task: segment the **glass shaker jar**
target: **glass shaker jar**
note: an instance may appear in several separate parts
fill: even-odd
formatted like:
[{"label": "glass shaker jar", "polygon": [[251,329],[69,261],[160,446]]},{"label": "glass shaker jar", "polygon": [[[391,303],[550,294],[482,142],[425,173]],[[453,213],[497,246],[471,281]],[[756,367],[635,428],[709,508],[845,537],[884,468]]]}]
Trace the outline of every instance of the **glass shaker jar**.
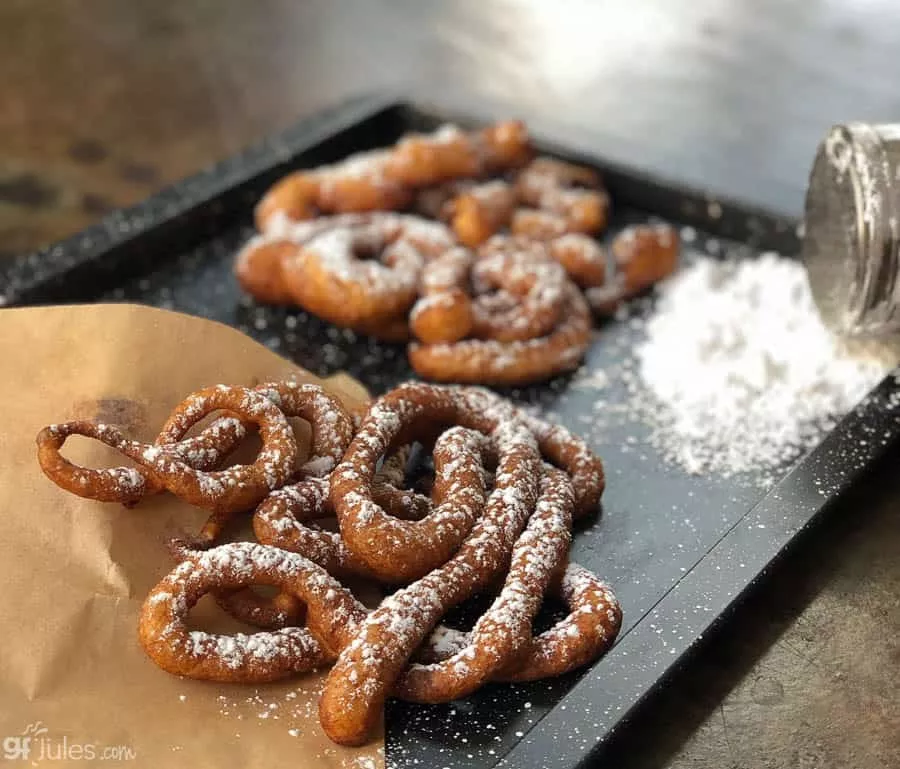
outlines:
[{"label": "glass shaker jar", "polygon": [[818,149],[811,173],[806,201],[803,253],[812,292],[824,321],[835,333],[847,338],[881,339],[893,348],[900,337],[900,125],[872,125],[853,123],[833,127]]}]

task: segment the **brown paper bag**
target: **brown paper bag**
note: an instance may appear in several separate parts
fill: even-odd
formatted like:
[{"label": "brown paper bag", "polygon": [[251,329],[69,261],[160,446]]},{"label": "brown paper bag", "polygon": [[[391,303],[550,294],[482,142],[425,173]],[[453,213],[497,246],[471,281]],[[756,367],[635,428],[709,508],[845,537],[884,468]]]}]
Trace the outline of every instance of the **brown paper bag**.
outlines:
[{"label": "brown paper bag", "polygon": [[[273,379],[319,380],[232,329],[213,322],[149,308],[124,305],[90,306],[0,310],[0,401],[4,406],[0,440],[0,759],[10,765],[79,765],[171,767],[357,767],[369,769],[384,766],[381,739],[359,750],[338,748],[325,737],[317,720],[317,693],[322,675],[305,676],[258,687],[187,680],[162,672],[142,653],[136,634],[137,615],[146,593],[173,565],[163,546],[166,536],[181,530],[197,531],[207,515],[163,493],[131,509],[82,499],[62,491],[42,475],[35,457],[35,436],[42,426],[78,417],[116,423],[140,440],[152,440],[171,408],[191,391],[216,383],[251,385]],[[63,451],[76,461],[95,467],[123,463],[96,442],[72,439]],[[342,375],[324,383],[349,406],[357,406],[368,397],[360,384]]]}]

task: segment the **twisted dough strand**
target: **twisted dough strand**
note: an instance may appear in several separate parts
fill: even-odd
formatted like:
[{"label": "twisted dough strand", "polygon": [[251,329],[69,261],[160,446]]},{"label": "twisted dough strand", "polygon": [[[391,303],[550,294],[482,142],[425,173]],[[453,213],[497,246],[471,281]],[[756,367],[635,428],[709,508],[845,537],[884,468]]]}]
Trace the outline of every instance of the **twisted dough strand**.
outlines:
[{"label": "twisted dough strand", "polygon": [[[417,578],[445,562],[465,538],[484,504],[484,461],[488,447],[483,438],[475,437],[471,430],[489,437],[497,454],[498,468],[507,467],[509,473],[521,461],[520,473],[527,471],[527,463],[517,458],[534,439],[515,417],[511,408],[498,403],[483,412],[473,410],[461,395],[452,389],[418,384],[407,384],[399,387],[374,403],[342,462],[332,477],[331,499],[346,545],[383,581],[398,582]],[[433,494],[436,504],[432,513],[419,521],[401,521],[388,515],[373,499],[371,484],[378,461],[393,448],[420,436],[422,430],[453,424],[466,430],[450,430],[454,449],[446,455],[436,453],[436,474]]]},{"label": "twisted dough strand", "polygon": [[[185,460],[177,446],[173,448],[163,444],[147,444],[129,439],[115,426],[81,421],[49,426],[38,434],[38,459],[45,474],[63,488],[90,498],[123,498],[137,500],[156,484],[195,506],[225,514],[250,509],[272,490],[284,484],[293,472],[298,450],[294,435],[283,412],[265,395],[246,388],[220,385],[196,392],[177,407],[173,417],[186,430],[211,413],[222,410],[236,414],[240,420],[258,426],[263,446],[252,465],[238,465],[224,470],[208,472],[196,469]],[[62,457],[60,449],[68,437],[76,434],[96,439],[117,450],[138,464],[142,470],[114,468],[100,475],[102,483],[97,489],[84,485],[82,479],[97,479],[96,471],[86,471]],[[109,479],[118,480],[117,486],[110,489],[106,485]]]},{"label": "twisted dough strand", "polygon": [[491,606],[478,620],[468,638],[465,648],[446,659],[430,665],[413,665],[402,674],[395,685],[397,696],[413,701],[430,703],[443,702],[467,696],[512,663],[513,668],[521,655],[530,650],[532,622],[539,609],[554,573],[565,563],[571,539],[570,529],[575,496],[566,476],[560,470],[548,469],[542,477],[540,494],[535,511],[511,551],[511,562],[503,587]]}]

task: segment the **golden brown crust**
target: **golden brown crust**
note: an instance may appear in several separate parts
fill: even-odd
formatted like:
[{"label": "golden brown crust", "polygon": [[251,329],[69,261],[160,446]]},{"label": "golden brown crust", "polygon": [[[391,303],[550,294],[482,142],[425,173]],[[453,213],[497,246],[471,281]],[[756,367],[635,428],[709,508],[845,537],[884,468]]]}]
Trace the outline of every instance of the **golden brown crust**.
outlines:
[{"label": "golden brown crust", "polygon": [[[154,662],[168,672],[189,677],[227,682],[265,682],[316,669],[331,660],[349,641],[356,624],[365,616],[365,609],[350,592],[320,567],[300,555],[252,543],[232,543],[193,555],[179,565],[151,591],[143,605],[139,622],[139,639],[144,649]],[[273,586],[295,597],[307,607],[307,628],[289,627],[280,630],[225,636],[187,629],[186,619],[188,612],[204,594],[213,591],[237,591],[253,584]]]},{"label": "golden brown crust", "polygon": [[517,121],[503,121],[472,132],[465,132],[454,126],[443,126],[431,134],[411,134],[402,138],[389,153],[385,173],[390,178],[412,187],[427,187],[461,179],[478,178],[490,173],[496,173],[520,167],[532,157],[531,141],[524,123]]},{"label": "golden brown crust", "polygon": [[452,217],[452,202],[454,198],[463,193],[477,182],[470,180],[456,180],[420,189],[416,192],[411,210],[422,216],[449,224]]},{"label": "golden brown crust", "polygon": [[[500,427],[489,415],[476,415],[466,402],[449,390],[421,385],[406,385],[375,401],[332,479],[331,500],[347,547],[381,580],[397,583],[417,578],[445,562],[468,534],[484,503],[484,465],[490,449],[477,431],[490,434]],[[372,485],[376,463],[394,447],[429,433],[444,425],[458,425],[440,435],[434,449],[435,477],[432,498],[440,501],[426,517],[416,521],[399,521],[386,513],[373,499]]]},{"label": "golden brown crust", "polygon": [[534,258],[528,253],[513,247],[482,256],[473,265],[471,275],[472,286],[479,292],[473,301],[474,321],[472,335],[479,339],[491,339],[504,342],[534,339],[551,333],[560,322],[565,307],[568,284],[564,270],[558,264],[543,258]]},{"label": "golden brown crust", "polygon": [[[347,231],[337,230],[314,239],[302,249],[301,258],[285,270],[288,289],[299,306],[316,315],[340,326],[350,327],[362,324],[375,324],[406,312],[415,300],[419,273],[424,263],[423,256],[409,245],[388,239],[387,231],[366,226]],[[365,258],[370,252],[377,258],[370,260]]]},{"label": "golden brown crust", "polygon": [[[242,421],[258,426],[263,445],[254,463],[211,472],[195,469],[183,456],[177,445],[147,444],[128,439],[119,429],[111,425],[75,422],[49,426],[38,435],[38,458],[44,473],[62,488],[92,499],[137,501],[153,484],[163,487],[193,505],[216,512],[227,514],[251,508],[272,490],[284,484],[293,472],[297,454],[297,444],[287,419],[277,406],[263,394],[245,388],[220,385],[193,393],[176,408],[168,423],[177,425],[182,435],[209,414],[221,410],[233,413]],[[67,437],[77,434],[96,439],[117,450],[139,465],[140,470],[133,468],[114,468],[100,473],[80,468],[62,457],[59,451]]]},{"label": "golden brown crust", "polygon": [[527,208],[519,208],[514,213],[511,220],[510,230],[513,235],[536,241],[549,241],[560,237],[570,232],[569,224],[564,217],[559,214],[543,210]]},{"label": "golden brown crust", "polygon": [[[65,434],[83,434],[81,422],[47,426],[37,435],[38,459],[45,475],[61,487],[81,497],[106,502],[118,502],[131,507],[145,496],[158,493],[164,488],[139,467],[119,467],[100,469],[85,468],[73,464],[60,455],[60,450],[66,438]],[[154,443],[167,443],[170,450],[176,453],[193,468],[200,470],[214,470],[246,435],[246,428],[242,420],[229,416],[220,418],[196,436],[182,440],[161,433]]]},{"label": "golden brown crust", "polygon": [[607,225],[609,202],[608,195],[602,190],[599,176],[592,169],[545,157],[538,157],[522,170],[516,179],[516,189],[520,202],[531,209],[537,209],[543,216],[529,210],[513,218],[512,231],[516,233],[544,239],[557,236],[566,232],[597,234]]},{"label": "golden brown crust", "polygon": [[[536,439],[543,460],[567,473],[575,495],[574,516],[578,518],[596,512],[605,486],[605,475],[602,461],[585,441],[563,426],[541,418],[521,409],[515,409],[516,417],[523,421]],[[466,392],[473,393],[480,402],[492,400],[499,405],[505,402],[500,396],[482,388],[467,388]]]},{"label": "golden brown crust", "polygon": [[474,384],[522,384],[547,378],[578,365],[589,341],[589,314],[575,286],[567,280],[565,270],[549,257],[546,244],[514,236],[495,235],[482,245],[476,258],[464,248],[451,249],[424,267],[420,283],[420,297],[411,314],[411,328],[418,341],[407,348],[412,367],[421,377],[435,381]]},{"label": "golden brown crust", "polygon": [[319,187],[319,180],[316,176],[305,171],[299,171],[288,175],[277,182],[266,194],[257,206],[255,214],[257,226],[262,232],[275,216],[281,215],[292,221],[300,221],[314,218],[318,213],[317,203]]},{"label": "golden brown crust", "polygon": [[[536,505],[541,468],[534,439],[508,405],[480,397],[479,393],[409,383],[387,395],[369,411],[368,430],[359,434],[347,455],[369,462],[392,441],[405,442],[407,432],[424,419],[436,424],[459,423],[491,435],[499,457],[495,486],[472,532],[446,563],[412,584],[395,592],[364,620],[330,672],[320,701],[319,714],[325,732],[335,741],[347,745],[363,744],[374,727],[386,698],[409,658],[448,608],[493,583],[507,566],[512,547]],[[343,473],[339,468],[332,495],[336,510],[343,501],[350,523],[366,525],[369,512],[375,520],[377,513],[363,501],[358,507],[350,493],[365,494],[366,475],[359,484],[353,474],[356,465],[345,460]],[[386,409],[384,420],[378,416]]]},{"label": "golden brown crust", "polygon": [[255,217],[258,229],[265,232],[275,223],[284,220],[291,222],[310,220],[322,215],[391,210],[398,210],[407,206],[413,195],[408,187],[387,176],[385,172],[388,156],[385,151],[356,153],[336,164],[292,173],[273,185],[256,207]]},{"label": "golden brown crust", "polygon": [[445,126],[430,134],[411,134],[401,138],[390,153],[386,166],[386,172],[389,177],[411,187],[423,187],[439,184],[461,178],[476,178],[481,172],[482,166],[477,147],[468,134],[453,126]]},{"label": "golden brown crust", "polygon": [[623,277],[624,288],[627,295],[637,294],[670,275],[676,269],[679,255],[679,239],[677,231],[669,225],[657,224],[655,225],[636,225],[625,229],[619,233],[613,241],[611,249],[618,268]]},{"label": "golden brown crust", "polygon": [[579,291],[572,286],[567,292],[567,300],[563,312],[564,319],[549,335],[528,340],[503,343],[492,340],[468,339],[452,344],[411,344],[408,349],[409,360],[414,370],[425,379],[440,382],[513,386],[541,381],[577,368],[590,342],[591,321],[589,309]]},{"label": "golden brown crust", "polygon": [[554,574],[563,567],[568,554],[574,497],[571,486],[564,473],[549,468],[544,471],[535,510],[509,553],[510,563],[503,586],[490,608],[479,618],[469,636],[465,647],[444,660],[427,665],[413,664],[404,671],[394,684],[394,690],[401,698],[416,702],[433,703],[445,702],[465,697],[499,674],[506,667],[516,668],[520,658],[531,651],[531,626]]},{"label": "golden brown crust", "polygon": [[[614,640],[621,626],[622,611],[608,585],[585,568],[570,562],[561,576],[556,578],[551,590],[566,606],[570,613],[546,631],[530,639],[528,650],[493,674],[490,680],[517,682],[531,681],[563,675],[585,665],[600,656]],[[416,662],[426,665],[447,660],[471,652],[469,633],[439,627],[429,640],[416,655]]]},{"label": "golden brown crust", "polygon": [[296,255],[298,246],[289,240],[277,240],[258,242],[254,239],[243,247],[235,260],[234,273],[242,289],[263,303],[278,305],[292,305],[292,297],[285,287],[281,264]]},{"label": "golden brown crust", "polygon": [[411,310],[410,319],[411,329],[416,338],[427,344],[456,342],[470,335],[474,329],[475,321],[471,298],[460,288],[453,287],[445,291],[428,295],[417,301]]},{"label": "golden brown crust", "polygon": [[416,189],[480,177],[521,167],[532,157],[531,141],[525,125],[519,121],[503,121],[472,132],[466,132],[452,126],[444,126],[430,134],[410,134],[401,138],[393,148],[356,153],[335,164],[291,173],[271,187],[256,207],[256,222],[260,231],[266,231],[282,220],[299,222],[330,214],[401,210],[413,203]]},{"label": "golden brown crust", "polygon": [[[284,515],[280,522],[304,528],[299,522],[322,516],[328,491],[327,477],[341,459],[354,434],[354,420],[338,401],[319,386],[285,382],[260,385],[256,389],[275,403],[287,417],[303,419],[310,426],[310,445],[307,460],[297,473],[303,479],[275,490],[257,508],[255,519],[261,515],[260,510],[280,509]],[[248,589],[236,591],[213,591],[217,602],[236,619],[258,627],[277,628],[300,620],[304,616],[303,606],[291,595],[284,592],[268,599]],[[228,519],[214,513],[196,538],[191,540],[181,539],[170,542],[170,548],[179,561],[189,557],[191,549],[206,549],[217,541]],[[328,568],[328,564],[299,548],[286,548],[305,554],[315,562]],[[291,507],[286,511],[281,501],[286,496]],[[167,423],[161,434],[166,435],[171,423]],[[260,542],[267,541],[257,533]]]},{"label": "golden brown crust", "polygon": [[449,203],[451,225],[460,243],[473,248],[480,245],[509,224],[517,203],[514,187],[500,179],[472,186],[452,199]]},{"label": "golden brown crust", "polygon": [[[163,453],[176,457],[195,471],[216,470],[245,437],[252,420],[241,417],[239,412],[220,417],[196,436],[184,437],[197,420],[197,402],[203,393],[195,393],[179,404],[167,420],[153,444],[145,447],[136,467],[97,469],[78,467],[64,458],[59,452],[68,434],[95,435],[109,432],[109,427],[80,422],[51,426],[42,430],[37,439],[39,463],[47,476],[60,486],[80,496],[98,500],[134,504],[147,495],[157,493],[169,487],[154,475],[145,457],[155,457]],[[340,403],[318,386],[289,382],[278,382],[259,385],[252,392],[269,400],[285,415],[303,419],[311,425],[311,454],[304,468],[308,474],[332,468],[340,458],[352,435],[353,425]],[[175,550],[210,547],[216,541],[233,514],[232,507],[210,501],[211,516],[197,537],[180,539]]]},{"label": "golden brown crust", "polygon": [[559,676],[576,669],[599,657],[612,643],[621,628],[622,612],[619,604],[608,585],[586,569],[570,562],[556,589],[570,613],[551,628],[534,638],[527,654],[495,676],[495,680],[523,682]]},{"label": "golden brown crust", "polygon": [[475,138],[480,147],[484,172],[495,173],[520,168],[525,165],[532,159],[534,151],[529,133],[524,122],[519,120],[505,120],[486,126],[477,133]]},{"label": "golden brown crust", "polygon": [[[280,262],[273,266],[274,257],[268,237],[258,238],[246,247],[237,263],[244,287],[257,291],[257,299],[266,300],[287,295],[294,304],[337,325],[354,329],[390,341],[401,341],[408,337],[406,316],[417,295],[419,275],[426,261],[453,245],[453,235],[442,225],[415,217],[385,213],[344,215],[288,227],[273,239],[281,245],[286,239],[295,244],[295,249],[279,246]],[[252,269],[258,265],[262,275],[255,277]],[[271,285],[280,278],[281,285]]]},{"label": "golden brown crust", "polygon": [[571,279],[580,287],[584,289],[604,285],[607,277],[607,255],[605,251],[595,239],[581,233],[568,233],[549,241],[548,250],[551,257],[562,265]]}]

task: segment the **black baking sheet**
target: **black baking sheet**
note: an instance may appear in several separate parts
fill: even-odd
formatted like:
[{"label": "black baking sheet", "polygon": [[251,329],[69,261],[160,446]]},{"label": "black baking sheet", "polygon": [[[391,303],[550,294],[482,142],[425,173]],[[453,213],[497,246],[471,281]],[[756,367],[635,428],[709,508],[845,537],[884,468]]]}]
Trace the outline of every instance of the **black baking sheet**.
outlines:
[{"label": "black baking sheet", "polygon": [[[650,429],[634,416],[599,422],[597,400],[613,410],[629,398],[620,378],[599,386],[592,372],[615,368],[640,337],[640,327],[624,319],[601,326],[579,374],[505,393],[588,437],[605,461],[609,480],[601,515],[580,528],[572,557],[611,581],[624,609],[624,626],[615,648],[589,670],[557,680],[524,685],[488,687],[463,702],[429,707],[392,703],[387,711],[387,764],[398,767],[576,766],[589,763],[631,712],[693,648],[778,555],[899,436],[898,421],[888,406],[895,401],[896,382],[890,377],[805,458],[784,469],[780,483],[766,490],[760,477],[697,477],[665,463],[649,441]],[[330,326],[299,311],[259,306],[242,295],[230,273],[234,251],[251,235],[251,208],[268,186],[290,169],[333,161],[351,152],[389,144],[407,130],[432,128],[447,119],[464,124],[479,122],[430,107],[375,99],[360,99],[303,122],[288,131],[175,186],[133,209],[116,213],[74,238],[1,267],[0,299],[8,304],[112,300],[146,303],[216,319],[236,327],[320,375],[347,369],[377,394],[412,376],[403,347],[383,344]],[[655,180],[609,164],[585,152],[543,144],[543,150],[598,167],[613,198],[614,214],[607,238],[627,223],[660,218],[683,228],[685,256],[705,252],[750,257],[766,249],[791,255],[797,248],[794,222]]]}]

